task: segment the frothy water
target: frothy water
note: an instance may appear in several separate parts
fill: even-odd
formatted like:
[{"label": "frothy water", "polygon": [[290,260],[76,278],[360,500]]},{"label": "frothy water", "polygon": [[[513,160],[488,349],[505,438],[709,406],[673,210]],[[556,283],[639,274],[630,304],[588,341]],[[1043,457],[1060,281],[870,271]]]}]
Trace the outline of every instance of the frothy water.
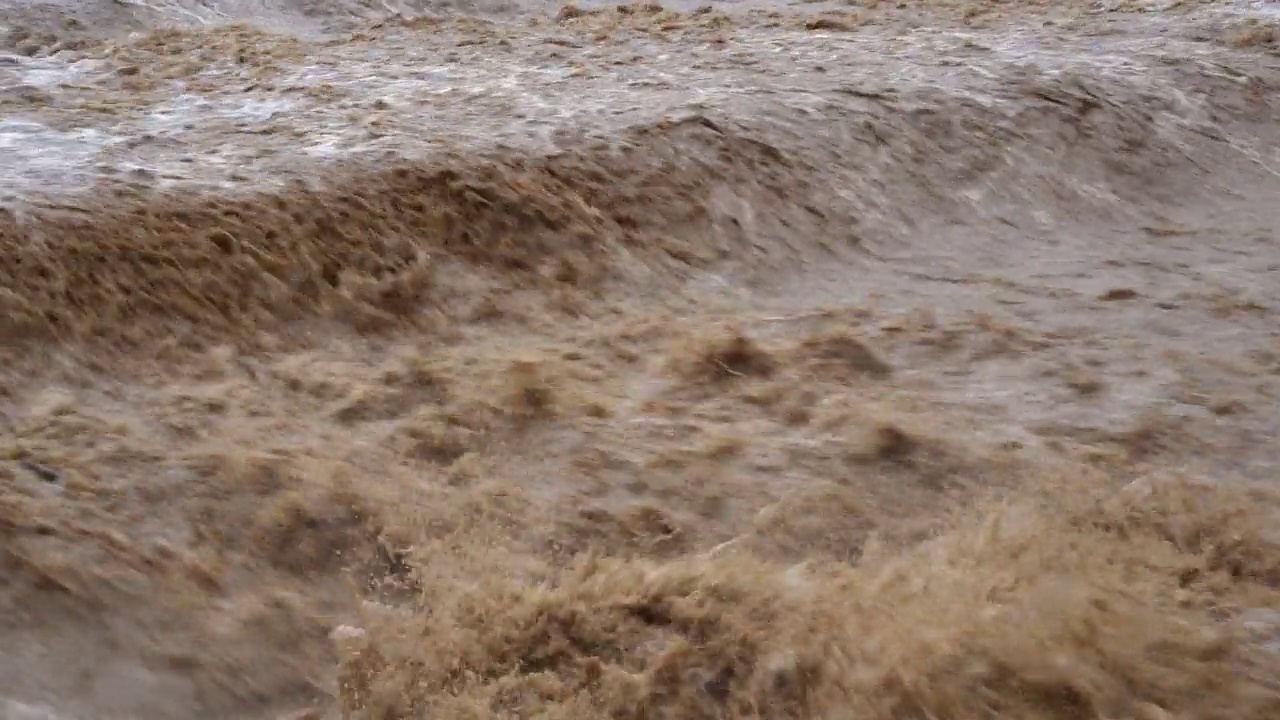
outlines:
[{"label": "frothy water", "polygon": [[60,131],[35,122],[11,118],[0,119],[0,163],[14,173],[9,180],[0,184],[0,199],[11,202],[24,188],[34,185],[55,187],[82,186],[92,181],[93,173],[91,168],[105,147],[121,139],[92,128],[64,131]]},{"label": "frothy water", "polygon": [[[133,91],[121,85],[111,54],[62,50],[43,57],[0,55],[0,92],[39,96],[39,103],[9,103],[0,130],[0,161],[13,170],[0,179],[0,196],[10,201],[23,192],[74,192],[104,178],[162,187],[181,182],[223,188],[283,182],[297,163],[367,158],[421,157],[445,148],[482,149],[498,144],[554,151],[560,133],[611,138],[622,128],[651,121],[665,114],[709,111],[756,117],[819,111],[838,90],[937,91],[990,108],[1022,100],[1016,77],[1031,81],[1070,74],[1124,85],[1178,104],[1182,94],[1159,70],[1163,64],[1212,54],[1212,47],[1171,37],[1063,37],[1043,28],[962,31],[922,28],[903,36],[868,27],[853,33],[828,33],[754,27],[735,29],[732,53],[697,42],[683,47],[643,36],[602,45],[581,44],[557,56],[547,51],[554,29],[497,45],[437,29],[424,32],[390,30],[373,40],[344,43],[303,41],[301,50],[278,57],[269,69],[229,58],[208,64],[194,74]],[[349,2],[274,4],[253,1],[131,3],[130,12],[152,13],[154,19],[212,27],[228,20],[246,20],[266,29],[307,29],[320,19],[383,17],[391,13],[421,14],[435,6],[426,3]],[[137,71],[143,77],[160,76],[183,55],[171,50]],[[1280,2],[1238,4],[1253,14],[1275,13]],[[1198,122],[1197,109],[1182,101],[1178,122]],[[260,35],[243,41],[266,48],[278,40]],[[106,100],[111,112],[85,112]],[[1160,12],[1139,21],[1161,24]],[[678,51],[693,59],[672,61]],[[202,49],[198,35],[189,47]]]}]

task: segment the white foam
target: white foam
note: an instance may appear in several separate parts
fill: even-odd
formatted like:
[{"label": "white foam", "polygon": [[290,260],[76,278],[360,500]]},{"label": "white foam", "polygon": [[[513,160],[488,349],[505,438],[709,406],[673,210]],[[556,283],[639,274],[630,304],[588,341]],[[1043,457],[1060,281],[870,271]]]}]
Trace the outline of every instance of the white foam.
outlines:
[{"label": "white foam", "polygon": [[0,166],[18,171],[0,174],[0,196],[18,192],[35,184],[60,187],[87,182],[90,174],[89,169],[105,147],[118,139],[97,129],[80,129],[61,131],[33,121],[9,117],[0,120]]}]

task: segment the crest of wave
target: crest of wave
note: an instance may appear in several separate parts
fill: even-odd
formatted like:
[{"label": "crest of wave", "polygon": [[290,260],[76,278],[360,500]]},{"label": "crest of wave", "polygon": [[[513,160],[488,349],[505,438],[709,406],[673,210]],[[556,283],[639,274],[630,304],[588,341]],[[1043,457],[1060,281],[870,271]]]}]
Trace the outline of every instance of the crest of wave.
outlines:
[{"label": "crest of wave", "polygon": [[707,553],[666,563],[587,557],[566,569],[529,569],[526,558],[483,544],[438,544],[422,555],[422,605],[414,611],[371,608],[363,628],[344,632],[343,698],[348,716],[378,718],[800,718],[914,720],[989,718],[1068,720],[1095,718],[1242,720],[1280,717],[1280,700],[1266,678],[1280,663],[1228,622],[1222,608],[1279,601],[1280,551],[1266,534],[1275,505],[1244,493],[1176,482],[1118,496],[1083,488],[1083,482],[1023,501],[997,503],[956,521],[951,530],[919,546],[879,551],[872,543],[855,566],[818,560],[791,566],[768,564],[745,552]]},{"label": "crest of wave", "polygon": [[524,7],[541,5],[536,2],[517,3],[513,0],[108,0],[113,4],[131,9],[153,24],[172,24],[196,27],[211,26],[235,22],[246,22],[266,30],[290,32],[311,28],[317,30],[338,30],[348,23],[400,15],[413,17],[425,14],[447,14],[453,12],[492,14],[512,13]]}]

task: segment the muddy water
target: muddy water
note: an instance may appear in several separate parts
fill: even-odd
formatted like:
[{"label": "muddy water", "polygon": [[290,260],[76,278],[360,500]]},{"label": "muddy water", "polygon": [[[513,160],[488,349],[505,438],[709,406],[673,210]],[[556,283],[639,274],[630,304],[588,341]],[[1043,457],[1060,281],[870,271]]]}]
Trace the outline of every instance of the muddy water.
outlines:
[{"label": "muddy water", "polygon": [[[8,56],[3,69],[9,118],[0,141],[14,172],[6,178],[4,192],[74,192],[102,179],[164,188],[185,182],[226,187],[280,181],[297,164],[310,161],[384,161],[389,157],[422,158],[444,150],[475,151],[502,145],[547,151],[563,140],[609,137],[622,129],[673,114],[704,112],[746,117],[798,136],[814,123],[795,111],[817,114],[841,103],[848,93],[890,91],[909,98],[932,92],[989,109],[1014,108],[1025,99],[1018,86],[1074,74],[1121,87],[1124,93],[1164,107],[1154,120],[1175,135],[1202,129],[1207,112],[1177,86],[1180,74],[1169,70],[1202,64],[1212,72],[1214,49],[1200,42],[1142,37],[1111,40],[1057,38],[1048,30],[987,32],[921,29],[904,34],[871,27],[854,34],[761,28],[735,32],[732,53],[706,42],[716,23],[701,27],[668,38],[625,33],[605,44],[557,49],[554,30],[521,36],[488,25],[440,28],[428,33],[393,26],[371,36],[337,44],[314,44],[241,30],[212,30],[213,35],[179,35],[160,41],[129,41],[42,57]],[[208,55],[211,49],[255,48],[252,55],[193,63],[188,55]]]},{"label": "muddy water", "polygon": [[[1269,500],[1240,504],[1166,478],[1270,481],[1279,427],[1274,285],[1277,175],[1274,41],[1238,25],[1269,7],[1207,2],[1153,13],[1149,4],[855,7],[574,10],[510,5],[183,3],[25,3],[7,15],[0,75],[0,329],[6,361],[0,396],[0,617],[0,688],[14,717],[337,717],[341,707],[378,717],[550,714],[743,714],[751,708],[813,716],[857,701],[868,716],[972,717],[981,712],[1057,720],[1062,705],[1026,699],[1075,697],[1109,717],[1275,717],[1264,643],[1219,643],[1235,607],[1255,619],[1276,602]],[[987,494],[1051,500],[987,513]],[[814,692],[790,696],[791,668],[805,668]],[[1114,643],[1061,629],[1113,627]],[[949,516],[973,505],[981,523]]]}]

